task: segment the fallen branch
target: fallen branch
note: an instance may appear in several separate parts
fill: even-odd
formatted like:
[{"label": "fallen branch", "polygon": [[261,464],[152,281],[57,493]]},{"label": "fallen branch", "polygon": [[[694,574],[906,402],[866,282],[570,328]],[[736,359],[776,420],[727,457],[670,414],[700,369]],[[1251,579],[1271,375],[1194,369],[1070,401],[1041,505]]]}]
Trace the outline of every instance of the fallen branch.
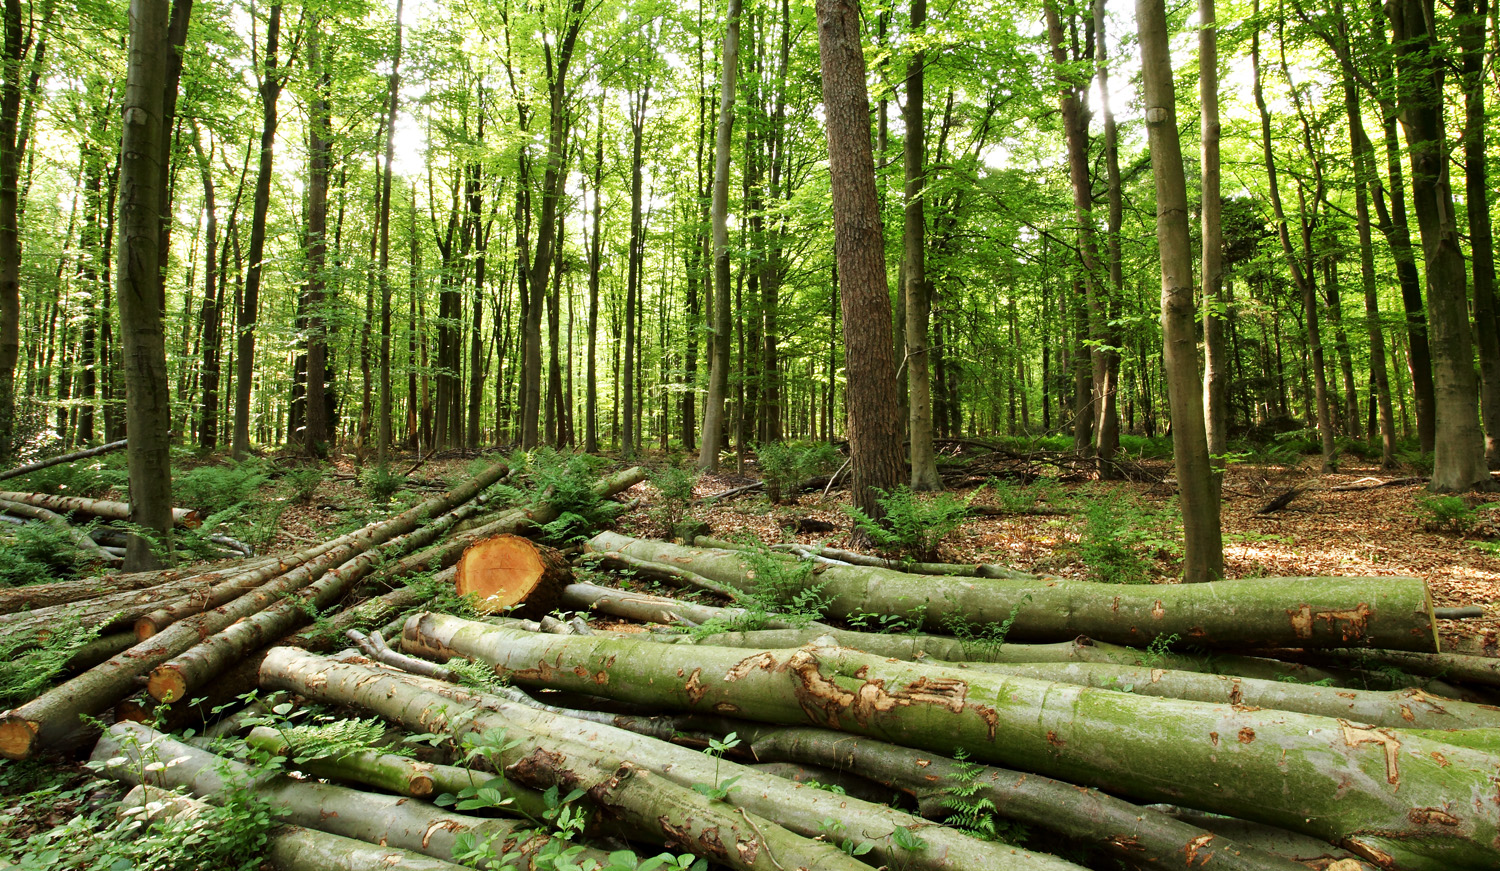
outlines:
[{"label": "fallen branch", "polygon": [[95,447],[60,455],[37,461],[4,471],[0,471],[0,480],[21,476],[53,466],[98,456],[125,448],[128,441],[123,439]]},{"label": "fallen branch", "polygon": [[[126,503],[80,497],[58,496],[46,494],[0,491],[0,500],[23,503],[61,514],[77,513],[121,521],[130,521],[130,506]],[[200,525],[201,519],[197,511],[185,508],[173,508],[174,525],[192,529]]]}]

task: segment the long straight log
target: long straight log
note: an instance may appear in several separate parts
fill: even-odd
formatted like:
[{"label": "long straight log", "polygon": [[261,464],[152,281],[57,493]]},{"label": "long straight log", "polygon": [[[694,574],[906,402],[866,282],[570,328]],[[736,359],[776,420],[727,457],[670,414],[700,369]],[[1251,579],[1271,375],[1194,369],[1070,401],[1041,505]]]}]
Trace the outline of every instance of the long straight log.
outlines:
[{"label": "long straight log", "polygon": [[[151,672],[147,686],[148,693],[159,702],[172,702],[186,698],[190,692],[203,686],[225,670],[311,620],[311,615],[335,602],[386,559],[429,544],[479,508],[470,501],[406,533],[356,555],[299,590],[287,592],[283,598],[270,602],[156,667]],[[242,610],[258,605],[263,591],[257,590],[244,594]]]},{"label": "long straight log", "polygon": [[85,532],[69,523],[62,515],[47,509],[24,503],[0,499],[0,512],[36,521],[58,530],[69,537],[78,549],[94,560],[105,565],[118,566],[123,560],[106,551]]},{"label": "long straight log", "polygon": [[37,461],[0,472],[0,480],[21,476],[53,466],[98,456],[125,448],[128,442],[123,439],[117,441],[82,450],[56,456]]},{"label": "long straight log", "polygon": [[[61,514],[77,513],[114,520],[130,521],[130,508],[128,503],[77,497],[6,491],[0,491],[0,500],[12,501],[31,505]],[[201,518],[196,510],[185,508],[173,508],[173,520],[175,525],[191,529],[201,525]]]},{"label": "long straight log", "polygon": [[1500,786],[1494,757],[1413,734],[1310,715],[1140,696],[1057,683],[904,663],[834,647],[756,652],[656,644],[617,638],[539,635],[425,613],[407,622],[402,645],[410,653],[479,659],[520,684],[574,690],[677,710],[724,713],[782,725],[816,725],[947,753],[961,747],[979,761],[1019,767],[1148,802],[1171,802],[1298,831],[1339,844],[1381,865],[1415,869],[1493,868],[1500,864],[1500,808],[1490,799]]},{"label": "long straight log", "polygon": [[8,615],[18,611],[39,609],[175,583],[213,582],[229,576],[253,570],[278,561],[276,557],[263,557],[255,560],[239,562],[231,566],[204,572],[187,567],[180,569],[167,569],[125,574],[107,574],[100,577],[29,585],[0,591],[0,615]]},{"label": "long straight log", "polygon": [[1451,653],[1420,653],[1390,650],[1334,649],[1330,650],[1296,650],[1272,651],[1273,655],[1293,657],[1300,661],[1335,663],[1346,667],[1365,668],[1389,666],[1409,673],[1500,688],[1500,658]]},{"label": "long straight log", "polygon": [[1226,871],[1305,871],[1305,866],[1214,835],[1199,827],[1098,791],[1046,777],[990,766],[962,765],[953,759],[888,743],[820,729],[752,727],[740,737],[748,740],[757,759],[813,764],[857,775],[911,794],[927,817],[940,820],[952,813],[948,804],[960,790],[970,803],[988,798],[999,816],[1041,827],[1138,863],[1159,867],[1209,867]]},{"label": "long straight log", "polygon": [[[635,621],[674,624],[686,622],[692,625],[699,625],[717,619],[729,622],[747,617],[749,612],[741,608],[724,608],[699,604],[681,600],[611,589],[588,583],[573,583],[562,590],[561,606],[565,609],[600,612]],[[809,624],[773,617],[763,618],[763,624],[774,629],[798,629]],[[829,629],[823,624],[813,624],[816,629]]]},{"label": "long straight log", "polygon": [[771,550],[786,552],[809,558],[820,558],[844,564],[883,568],[911,574],[962,577],[995,578],[1034,581],[1038,576],[997,564],[956,564],[907,561],[886,558],[819,545],[783,544],[771,546]]},{"label": "long straight log", "polygon": [[[457,814],[411,798],[377,794],[280,775],[262,776],[246,765],[174,739],[139,723],[117,723],[102,735],[91,757],[105,776],[130,784],[140,784],[143,771],[152,785],[186,789],[210,802],[224,794],[232,780],[246,783],[253,792],[268,801],[276,820],[374,844],[408,850],[444,861],[453,861],[455,837],[466,832],[478,839],[494,838],[499,853],[517,852],[529,861],[552,838],[529,830],[522,823]],[[174,764],[145,772],[149,763],[170,761]],[[604,853],[592,850],[589,858],[604,859]]]},{"label": "long straight log", "polygon": [[[506,473],[507,467],[501,463],[445,495],[429,499],[389,520],[381,521],[336,540],[343,543],[229,603],[178,622],[31,701],[0,715],[0,754],[11,759],[26,759],[43,747],[57,746],[87,733],[82,717],[101,712],[134,690],[136,679],[233,623],[258,612],[286,594],[305,587],[330,568],[371,547],[414,528],[419,522],[473,498]],[[279,565],[260,570],[276,576]],[[302,560],[298,555],[287,561]]]},{"label": "long straight log", "polygon": [[[1418,578],[1271,578],[1174,585],[1115,585],[1063,580],[949,579],[906,574],[876,567],[828,566],[816,577],[822,594],[831,598],[828,614],[844,619],[870,614],[887,614],[920,624],[929,631],[945,631],[956,620],[977,628],[1010,622],[1010,637],[1019,641],[1063,641],[1081,636],[1137,646],[1174,635],[1186,642],[1215,647],[1265,646],[1336,647],[1358,644],[1405,650],[1437,651],[1436,624],[1426,583]],[[622,552],[639,558],[676,565],[740,589],[754,588],[753,569],[738,552],[683,547],[605,532],[589,540],[588,550]]]},{"label": "long straight log", "polygon": [[[853,836],[871,847],[870,860],[910,871],[1080,871],[1073,863],[1003,845],[977,840],[945,827],[930,827],[923,819],[883,806],[793,783],[753,769],[604,724],[580,720],[474,693],[469,696],[484,702],[462,703],[464,689],[446,686],[444,695],[422,688],[422,679],[282,647],[271,650],[261,668],[262,687],[286,690],[320,702],[353,706],[380,716],[410,730],[451,732],[455,738],[504,728],[508,741],[519,742],[498,754],[507,765],[540,748],[574,754],[603,765],[622,758],[660,773],[682,786],[720,783],[732,777],[740,778],[724,800],[747,813],[756,814],[809,838],[823,834],[824,820],[839,819]],[[927,846],[914,852],[900,847],[892,833],[898,826],[920,834]]]},{"label": "long straight log", "polygon": [[1422,690],[1378,691],[1314,686],[1284,681],[1273,681],[1163,669],[1095,663],[1000,664],[996,663],[972,663],[961,667],[998,674],[1004,674],[1154,697],[1169,698],[1299,712],[1394,729],[1464,729],[1500,727],[1500,707],[1433,697]]}]

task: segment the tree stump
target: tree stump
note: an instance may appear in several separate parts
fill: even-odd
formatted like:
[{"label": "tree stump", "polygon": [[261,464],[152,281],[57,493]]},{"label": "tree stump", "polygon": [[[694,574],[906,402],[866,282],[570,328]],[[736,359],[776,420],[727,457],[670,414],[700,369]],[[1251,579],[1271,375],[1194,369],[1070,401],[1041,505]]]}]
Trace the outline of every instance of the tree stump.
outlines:
[{"label": "tree stump", "polygon": [[563,588],[573,580],[569,561],[559,552],[516,535],[501,535],[482,540],[468,547],[456,567],[455,588],[460,596],[475,594],[475,608],[484,613],[510,613],[514,607],[512,615],[534,619],[544,616],[556,608]]}]

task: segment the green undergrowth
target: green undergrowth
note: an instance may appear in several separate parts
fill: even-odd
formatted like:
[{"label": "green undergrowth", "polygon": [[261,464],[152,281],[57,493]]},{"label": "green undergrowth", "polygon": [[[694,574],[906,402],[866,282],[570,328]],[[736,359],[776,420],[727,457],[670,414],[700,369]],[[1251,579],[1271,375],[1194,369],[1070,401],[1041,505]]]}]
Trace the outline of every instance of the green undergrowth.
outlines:
[{"label": "green undergrowth", "polygon": [[1157,566],[1158,559],[1175,560],[1181,551],[1180,517],[1174,505],[1156,509],[1126,492],[1097,490],[1080,498],[1081,518],[1075,529],[1077,538],[1071,549],[1076,557],[1088,567],[1090,579],[1106,583],[1151,583],[1160,572]]},{"label": "green undergrowth", "polygon": [[970,503],[986,488],[981,485],[962,499],[945,492],[929,496],[916,494],[904,485],[888,491],[881,491],[876,501],[884,511],[884,517],[877,520],[855,507],[845,507],[857,527],[881,552],[920,561],[936,561],[940,544],[967,520]]},{"label": "green undergrowth", "polygon": [[76,620],[60,622],[44,635],[37,636],[11,632],[0,634],[0,710],[28,701],[53,684],[75,654],[98,636],[97,627],[84,627]]}]

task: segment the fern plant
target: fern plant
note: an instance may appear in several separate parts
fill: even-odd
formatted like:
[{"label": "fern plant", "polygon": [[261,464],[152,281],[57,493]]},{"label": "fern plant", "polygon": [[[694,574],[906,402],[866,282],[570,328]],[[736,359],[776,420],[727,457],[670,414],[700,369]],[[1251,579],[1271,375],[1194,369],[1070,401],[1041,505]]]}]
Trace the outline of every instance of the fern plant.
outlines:
[{"label": "fern plant", "polygon": [[75,654],[97,637],[98,627],[84,628],[78,620],[61,622],[45,635],[34,636],[29,634],[7,633],[0,634],[0,709],[34,698],[44,688],[50,686],[54,678],[62,672]]},{"label": "fern plant", "polygon": [[971,501],[985,488],[979,487],[962,500],[947,493],[928,498],[921,498],[904,485],[889,491],[882,491],[877,501],[886,514],[880,522],[856,508],[846,507],[846,511],[853,519],[856,526],[879,549],[919,561],[936,561],[939,544],[965,521]]}]

